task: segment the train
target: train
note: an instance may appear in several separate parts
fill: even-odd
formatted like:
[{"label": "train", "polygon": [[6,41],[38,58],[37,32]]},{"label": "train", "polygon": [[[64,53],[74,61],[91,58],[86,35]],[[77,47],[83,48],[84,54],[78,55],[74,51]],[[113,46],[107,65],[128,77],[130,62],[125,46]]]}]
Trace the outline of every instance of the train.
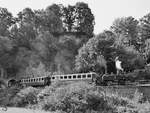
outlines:
[{"label": "train", "polygon": [[118,75],[116,74],[98,74],[94,72],[84,73],[67,74],[55,75],[50,75],[39,77],[24,78],[17,81],[13,80],[8,82],[9,86],[18,85],[19,83],[19,86],[35,86],[33,87],[41,86],[45,86],[50,85],[55,82],[57,81],[64,82],[70,82],[85,81],[89,83],[92,83],[96,85],[103,86],[120,85],[125,85],[137,83],[142,84],[140,83],[149,82],[150,84],[150,71],[147,71],[143,69],[141,70],[135,71],[131,73],[123,73]]}]

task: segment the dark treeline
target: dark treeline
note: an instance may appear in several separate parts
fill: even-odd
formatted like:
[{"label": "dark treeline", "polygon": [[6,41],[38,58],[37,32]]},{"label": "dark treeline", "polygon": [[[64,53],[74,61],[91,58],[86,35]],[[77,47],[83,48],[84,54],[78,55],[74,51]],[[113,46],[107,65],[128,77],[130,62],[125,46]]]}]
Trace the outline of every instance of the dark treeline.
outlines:
[{"label": "dark treeline", "polygon": [[0,67],[1,77],[9,78],[14,76],[19,77],[31,76],[33,75],[38,76],[39,73],[43,73],[47,71],[51,72],[60,73],[66,73],[85,72],[94,71],[100,73],[107,71],[108,73],[115,72],[114,60],[117,55],[123,62],[123,66],[126,72],[132,71],[136,69],[144,68],[145,64],[150,62],[150,14],[145,15],[138,20],[132,17],[124,17],[116,19],[113,23],[111,27],[95,36],[93,32],[95,23],[93,14],[87,3],[79,2],[73,5],[64,6],[60,4],[53,4],[49,6],[45,9],[33,10],[30,8],[26,8],[19,12],[18,13],[17,17],[13,17],[13,15],[5,8],[0,8]]}]

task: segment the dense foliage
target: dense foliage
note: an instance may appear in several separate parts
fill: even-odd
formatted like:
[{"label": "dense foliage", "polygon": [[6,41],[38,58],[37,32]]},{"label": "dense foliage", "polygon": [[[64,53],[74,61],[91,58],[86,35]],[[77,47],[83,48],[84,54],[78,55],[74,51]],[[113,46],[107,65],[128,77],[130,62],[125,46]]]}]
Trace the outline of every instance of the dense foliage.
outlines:
[{"label": "dense foliage", "polygon": [[138,20],[131,16],[127,17],[122,17],[115,20],[110,28],[95,36],[93,32],[95,23],[94,19],[94,15],[88,4],[82,2],[78,2],[74,5],[63,6],[62,4],[53,4],[45,8],[46,9],[33,10],[30,8],[26,8],[19,12],[15,18],[6,8],[0,8],[0,69],[1,77],[5,78],[18,77],[33,76],[37,76],[34,70],[39,69],[40,65],[42,70],[45,74],[48,71],[52,73],[64,73],[85,72],[94,71],[100,73],[116,73],[116,70],[114,61],[116,56],[119,56],[119,58],[123,63],[123,67],[126,72],[144,68],[145,64],[150,62],[150,58],[149,43],[150,33],[149,29],[150,19],[150,14],[145,15],[139,20]]}]

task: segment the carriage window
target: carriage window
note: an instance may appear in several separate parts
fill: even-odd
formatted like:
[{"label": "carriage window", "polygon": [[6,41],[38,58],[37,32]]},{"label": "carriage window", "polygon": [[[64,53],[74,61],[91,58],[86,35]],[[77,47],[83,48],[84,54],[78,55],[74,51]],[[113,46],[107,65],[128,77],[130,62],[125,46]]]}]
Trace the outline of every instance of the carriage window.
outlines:
[{"label": "carriage window", "polygon": [[81,75],[78,75],[78,78],[81,78]]},{"label": "carriage window", "polygon": [[76,78],[76,75],[73,75],[73,78]]},{"label": "carriage window", "polygon": [[68,76],[69,79],[73,78],[71,77],[73,76]]},{"label": "carriage window", "polygon": [[67,76],[64,76],[64,79],[67,79]]},{"label": "carriage window", "polygon": [[52,79],[55,79],[55,77],[52,77]]},{"label": "carriage window", "polygon": [[82,75],[82,78],[86,78],[86,75]]},{"label": "carriage window", "polygon": [[60,76],[60,79],[63,79],[63,76]]},{"label": "carriage window", "polygon": [[33,80],[34,79],[31,79],[31,83]]},{"label": "carriage window", "polygon": [[91,78],[91,74],[87,74],[89,75],[86,77]]},{"label": "carriage window", "polygon": [[44,80],[44,78],[41,79]]}]

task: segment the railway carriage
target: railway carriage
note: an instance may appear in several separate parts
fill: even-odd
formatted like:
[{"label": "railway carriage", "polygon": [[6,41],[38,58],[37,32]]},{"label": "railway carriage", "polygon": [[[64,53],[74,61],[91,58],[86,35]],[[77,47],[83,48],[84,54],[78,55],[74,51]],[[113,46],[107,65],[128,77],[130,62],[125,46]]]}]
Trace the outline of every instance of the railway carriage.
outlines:
[{"label": "railway carriage", "polygon": [[52,75],[51,80],[51,82],[57,81],[57,80],[61,81],[65,81],[63,82],[68,81],[85,81],[91,83],[95,81],[97,76],[98,76],[96,73],[92,72],[88,73],[84,73],[72,74],[58,75]]},{"label": "railway carriage", "polygon": [[42,77],[31,78],[21,79],[20,82],[23,86],[39,86],[50,85],[50,77],[46,76]]}]

